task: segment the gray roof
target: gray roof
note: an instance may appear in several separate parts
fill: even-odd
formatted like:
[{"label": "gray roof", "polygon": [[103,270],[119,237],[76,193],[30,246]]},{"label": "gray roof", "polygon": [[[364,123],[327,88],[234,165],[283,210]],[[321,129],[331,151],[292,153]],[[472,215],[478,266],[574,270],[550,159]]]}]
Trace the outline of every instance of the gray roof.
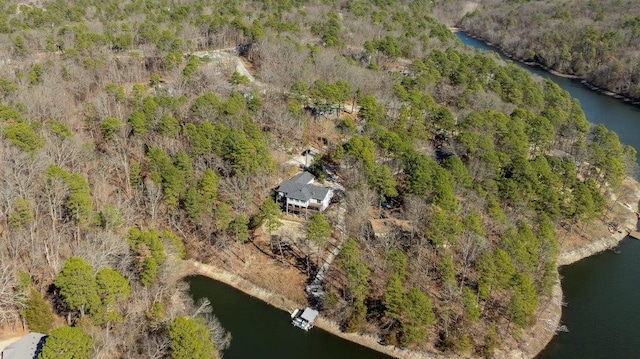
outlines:
[{"label": "gray roof", "polygon": [[282,183],[277,190],[283,193],[288,198],[306,202],[310,199],[323,200],[327,195],[330,189],[326,187],[317,186],[309,183],[315,178],[311,173],[305,171],[300,173],[289,180]]},{"label": "gray roof", "polygon": [[307,171],[305,171],[296,175],[286,182],[290,182],[308,184],[314,180],[315,176],[311,173]]},{"label": "gray roof", "polygon": [[319,312],[313,309],[309,308],[305,308],[303,312],[300,317],[304,320],[310,323],[313,323],[317,316],[318,316]]},{"label": "gray roof", "polygon": [[14,343],[6,347],[2,352],[2,359],[37,359],[47,337],[47,335],[39,333],[31,332]]}]

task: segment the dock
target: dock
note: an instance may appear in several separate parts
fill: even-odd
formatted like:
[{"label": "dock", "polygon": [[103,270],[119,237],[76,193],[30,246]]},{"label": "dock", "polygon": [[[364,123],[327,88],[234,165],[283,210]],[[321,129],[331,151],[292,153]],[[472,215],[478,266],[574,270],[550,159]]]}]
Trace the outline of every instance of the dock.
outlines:
[{"label": "dock", "polygon": [[308,307],[303,310],[297,309],[291,314],[292,324],[297,327],[306,331],[308,331],[312,328],[317,317],[319,313],[315,310]]},{"label": "dock", "polygon": [[638,231],[632,230],[628,230],[628,235],[633,238],[640,240],[640,232]]}]

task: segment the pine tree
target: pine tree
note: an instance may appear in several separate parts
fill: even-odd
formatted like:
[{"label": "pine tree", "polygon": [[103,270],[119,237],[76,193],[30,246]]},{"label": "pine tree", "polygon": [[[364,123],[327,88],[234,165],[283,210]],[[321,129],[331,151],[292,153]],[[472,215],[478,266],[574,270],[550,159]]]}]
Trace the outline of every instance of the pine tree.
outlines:
[{"label": "pine tree", "polygon": [[370,290],[368,283],[369,269],[362,261],[358,244],[353,238],[349,238],[344,243],[339,256],[339,263],[346,273],[349,298],[353,306],[353,310],[350,317],[347,321],[346,330],[350,332],[359,331],[364,323],[366,318],[366,307],[364,302]]},{"label": "pine tree", "polygon": [[327,241],[331,234],[331,226],[327,221],[325,215],[318,213],[313,215],[307,224],[307,234],[306,239],[324,249],[328,243]]},{"label": "pine tree", "polygon": [[516,272],[512,261],[508,254],[503,249],[497,248],[494,253],[493,259],[495,264],[496,270],[495,272],[496,276],[496,283],[499,287],[504,288],[508,288],[511,286],[513,278]]},{"label": "pine tree", "polygon": [[428,329],[435,321],[435,316],[430,298],[423,292],[416,288],[410,288],[406,295],[405,317],[407,320],[403,324],[403,334],[402,343],[406,346],[424,341],[427,337]]},{"label": "pine tree", "polygon": [[76,327],[65,326],[54,329],[47,338],[38,359],[58,359],[62,358],[69,359],[87,359],[91,357],[93,346],[93,341],[91,337],[84,333],[82,329]]},{"label": "pine tree", "polygon": [[171,358],[176,359],[216,359],[218,356],[215,348],[210,338],[210,333],[206,326],[197,319],[182,317],[177,317],[171,323],[168,329],[171,342],[170,346],[171,352]]},{"label": "pine tree", "polygon": [[110,321],[118,321],[122,320],[120,316],[117,312],[115,306],[119,303],[125,302],[130,293],[130,287],[128,282],[119,272],[109,268],[103,268],[96,274],[97,290],[98,294],[102,301],[102,306],[101,311],[102,316],[101,320],[109,322]]},{"label": "pine tree", "polygon": [[248,228],[249,224],[249,220],[246,216],[240,215],[233,220],[230,224],[230,230],[232,235],[235,236],[236,240],[242,243],[249,241],[250,237],[249,229]]},{"label": "pine tree", "polygon": [[54,283],[59,290],[65,305],[68,309],[79,311],[83,315],[87,312],[93,312],[99,309],[100,305],[100,299],[97,292],[97,284],[91,268],[82,258],[76,257],[72,257],[65,263],[61,272],[56,277]]},{"label": "pine tree", "polygon": [[260,211],[256,219],[257,219],[258,223],[263,223],[265,226],[269,234],[281,227],[283,224],[281,221],[282,217],[282,213],[280,209],[276,203],[271,199],[266,199],[260,207]]},{"label": "pine tree", "polygon": [[465,286],[463,289],[463,293],[462,298],[463,301],[465,318],[470,321],[475,322],[480,319],[480,307],[477,300],[476,295],[473,290]]},{"label": "pine tree", "polygon": [[498,281],[497,278],[497,269],[493,257],[488,253],[483,253],[480,257],[476,265],[480,277],[478,281],[478,292],[481,299],[488,300],[491,296],[491,294]]},{"label": "pine tree", "polygon": [[402,284],[402,280],[399,274],[393,273],[388,279],[384,295],[384,304],[386,308],[385,315],[390,318],[396,320],[400,320],[405,306],[405,301],[404,292]]},{"label": "pine tree", "polygon": [[22,312],[22,315],[31,331],[47,334],[52,330],[53,326],[54,318],[52,310],[49,304],[46,302],[38,291],[31,289],[29,293],[29,297],[25,308]]},{"label": "pine tree", "polygon": [[150,287],[155,281],[157,277],[159,268],[156,260],[152,257],[148,257],[142,262],[141,267],[141,275],[140,280],[145,287]]},{"label": "pine tree", "polygon": [[538,305],[538,297],[531,277],[525,274],[516,274],[514,290],[509,305],[508,312],[509,320],[518,327],[524,328],[532,324],[535,319],[535,315]]},{"label": "pine tree", "polygon": [[11,214],[9,215],[8,222],[11,227],[18,228],[23,227],[32,222],[33,218],[32,210],[28,201],[22,198],[16,198],[13,203],[13,208]]},{"label": "pine tree", "polygon": [[390,249],[387,253],[386,258],[387,266],[390,270],[392,274],[397,274],[400,278],[404,280],[406,276],[406,273],[408,264],[406,255],[399,249],[394,247]]}]

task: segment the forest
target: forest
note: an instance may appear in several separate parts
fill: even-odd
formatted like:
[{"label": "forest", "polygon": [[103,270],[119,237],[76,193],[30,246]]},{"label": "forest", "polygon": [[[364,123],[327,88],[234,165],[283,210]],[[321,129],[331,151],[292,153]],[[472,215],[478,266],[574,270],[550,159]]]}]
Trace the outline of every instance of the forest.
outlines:
[{"label": "forest", "polygon": [[493,1],[483,1],[476,10],[465,15],[459,22],[459,26],[473,35],[479,36],[497,45],[507,53],[522,61],[535,62],[564,74],[576,76],[602,89],[634,99],[640,98],[640,83],[637,45],[640,33],[640,3],[628,0],[615,0],[597,1],[576,0],[547,2],[543,1]]},{"label": "forest", "polygon": [[[418,351],[490,357],[496,348],[517,345],[557,280],[558,242],[608,215],[610,197],[625,177],[636,173],[636,150],[620,143],[615,132],[588,123],[578,102],[551,81],[534,78],[518,67],[464,48],[451,31],[433,16],[450,2],[414,1],[218,0],[26,1],[0,1],[0,133],[0,225],[0,324],[49,334],[40,358],[56,358],[73,351],[78,358],[218,358],[232,339],[212,315],[208,302],[193,303],[183,280],[182,262],[187,258],[233,270],[227,258],[251,250],[267,235],[269,243],[262,252],[271,268],[291,268],[310,282],[330,241],[337,239],[337,206],[346,208],[346,240],[325,284],[325,294],[314,303],[345,331],[372,334],[387,344]],[[321,180],[327,177],[326,168],[333,168],[345,189],[339,205],[303,219],[304,235],[296,240],[273,235],[286,221],[272,191],[299,170],[286,164],[291,156],[313,146],[321,149],[309,169]],[[385,218],[404,224],[383,236],[376,235],[370,221]]]}]

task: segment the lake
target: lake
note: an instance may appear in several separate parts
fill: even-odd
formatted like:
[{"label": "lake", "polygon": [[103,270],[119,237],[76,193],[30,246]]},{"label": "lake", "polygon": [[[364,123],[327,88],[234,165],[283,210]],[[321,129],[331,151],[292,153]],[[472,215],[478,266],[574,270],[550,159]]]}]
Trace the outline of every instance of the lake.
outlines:
[{"label": "lake", "polygon": [[211,301],[213,312],[225,329],[231,332],[232,336],[231,345],[224,353],[224,359],[260,359],[264,358],[285,359],[320,359],[343,358],[374,359],[387,359],[391,357],[335,336],[318,328],[306,332],[290,324],[290,314],[269,305],[234,288],[203,276],[187,277],[192,296],[196,300],[206,297]]}]

